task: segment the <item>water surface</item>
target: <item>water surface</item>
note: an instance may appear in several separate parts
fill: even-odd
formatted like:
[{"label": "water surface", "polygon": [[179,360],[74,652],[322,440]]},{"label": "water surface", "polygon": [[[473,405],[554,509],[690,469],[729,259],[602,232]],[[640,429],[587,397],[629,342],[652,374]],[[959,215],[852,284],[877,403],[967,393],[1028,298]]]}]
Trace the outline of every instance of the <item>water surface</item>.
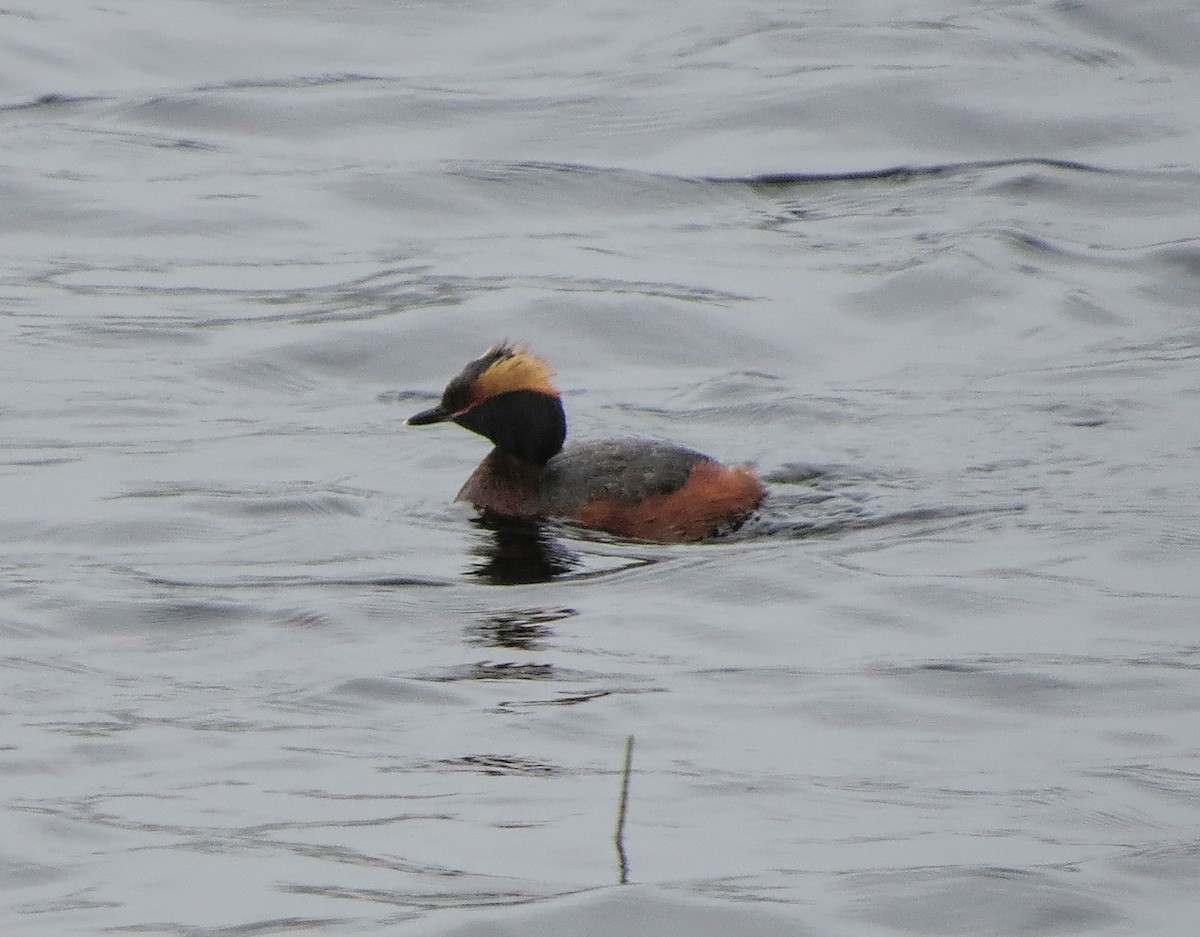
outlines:
[{"label": "water surface", "polygon": [[[1191,934],[1200,907],[1198,525],[1200,208],[1200,19],[1174,4],[839,4],[492,5],[117,0],[102,6],[20,2],[1,11],[0,338],[7,350],[0,394],[0,624],[5,650],[0,688],[0,922],[14,934],[406,933],[907,934]],[[571,530],[482,524],[452,498],[487,446],[456,427],[404,428],[466,360],[500,338],[527,341],[556,367],[575,438],[643,433],[758,466],[773,494],[737,535],[695,546],[639,545]],[[633,885],[619,888],[612,834],[624,738],[637,736],[626,841]]]}]

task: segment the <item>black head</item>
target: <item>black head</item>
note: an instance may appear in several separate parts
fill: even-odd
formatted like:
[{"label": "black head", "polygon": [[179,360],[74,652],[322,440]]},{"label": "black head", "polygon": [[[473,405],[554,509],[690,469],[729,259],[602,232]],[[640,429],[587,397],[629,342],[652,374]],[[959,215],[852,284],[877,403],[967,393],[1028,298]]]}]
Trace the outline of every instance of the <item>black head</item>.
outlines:
[{"label": "black head", "polygon": [[499,449],[527,462],[542,465],[561,450],[566,434],[566,420],[558,392],[551,382],[553,372],[546,363],[523,347],[500,344],[489,349],[479,358],[471,362],[447,385],[439,405],[410,417],[406,424],[415,426],[452,421],[491,440]]}]

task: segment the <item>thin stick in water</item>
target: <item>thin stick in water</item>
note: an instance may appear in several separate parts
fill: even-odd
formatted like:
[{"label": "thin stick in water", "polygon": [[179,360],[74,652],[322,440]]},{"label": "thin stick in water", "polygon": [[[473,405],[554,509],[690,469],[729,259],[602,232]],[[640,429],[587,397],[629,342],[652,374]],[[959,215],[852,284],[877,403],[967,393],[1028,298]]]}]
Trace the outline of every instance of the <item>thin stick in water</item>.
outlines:
[{"label": "thin stick in water", "polygon": [[628,884],[628,862],[624,842],[624,831],[628,802],[628,796],[634,741],[634,735],[629,735],[626,741],[618,807],[618,814],[614,840],[618,857],[619,875],[619,884]]}]

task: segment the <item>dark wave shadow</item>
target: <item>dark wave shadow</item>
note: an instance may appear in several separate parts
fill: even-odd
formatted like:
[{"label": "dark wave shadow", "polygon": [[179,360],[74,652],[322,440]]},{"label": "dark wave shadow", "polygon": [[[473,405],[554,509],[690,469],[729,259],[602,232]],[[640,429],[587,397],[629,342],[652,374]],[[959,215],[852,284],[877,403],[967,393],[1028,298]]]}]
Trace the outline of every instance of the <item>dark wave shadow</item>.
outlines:
[{"label": "dark wave shadow", "polygon": [[451,581],[418,576],[385,574],[356,576],[274,575],[250,575],[234,577],[214,577],[210,579],[174,577],[147,572],[133,567],[115,566],[115,570],[149,585],[174,589],[220,589],[224,590],[278,588],[294,589],[299,588],[360,587],[397,588],[418,587],[446,587],[452,585]]},{"label": "dark wave shadow", "polygon": [[1038,157],[1011,158],[910,166],[896,166],[836,173],[774,173],[737,177],[702,177],[704,181],[716,184],[734,184],[770,189],[836,182],[875,181],[905,182],[911,179],[948,176],[994,169],[1025,167],[1047,168],[1087,173],[1116,175],[1124,174],[1123,170],[1108,168],[1077,161]]},{"label": "dark wave shadow", "polygon": [[111,100],[110,96],[78,95],[68,95],[56,93],[47,93],[31,100],[0,104],[0,114],[18,112],[50,111],[55,112],[76,105],[81,105]]},{"label": "dark wave shadow", "polygon": [[449,164],[446,169],[448,174],[512,185],[516,180],[540,176],[568,178],[625,179],[642,186],[655,180],[664,185],[700,187],[705,186],[746,186],[754,189],[769,190],[841,182],[902,182],[915,179],[945,177],[1000,169],[1035,168],[1100,175],[1148,175],[1143,171],[1135,171],[1052,157],[1025,156],[982,160],[971,160],[921,165],[902,165],[834,172],[785,172],[756,174],[741,176],[688,176],[585,164],[533,161],[507,162],[472,161]]}]

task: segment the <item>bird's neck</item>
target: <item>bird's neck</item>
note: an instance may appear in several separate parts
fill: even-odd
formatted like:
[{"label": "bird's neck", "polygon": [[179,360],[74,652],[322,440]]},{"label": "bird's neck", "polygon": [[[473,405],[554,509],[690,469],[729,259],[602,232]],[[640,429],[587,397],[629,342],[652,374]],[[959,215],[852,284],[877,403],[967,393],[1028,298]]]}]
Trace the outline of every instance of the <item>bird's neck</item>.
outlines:
[{"label": "bird's neck", "polygon": [[510,455],[495,447],[472,474],[459,492],[456,499],[474,504],[481,511],[506,517],[529,518],[537,517],[542,513],[541,494],[541,467]]},{"label": "bird's neck", "polygon": [[518,390],[497,395],[474,407],[457,420],[461,425],[490,439],[499,451],[506,455],[540,468],[562,449],[566,434],[566,417],[560,399],[557,395],[531,390]]}]

